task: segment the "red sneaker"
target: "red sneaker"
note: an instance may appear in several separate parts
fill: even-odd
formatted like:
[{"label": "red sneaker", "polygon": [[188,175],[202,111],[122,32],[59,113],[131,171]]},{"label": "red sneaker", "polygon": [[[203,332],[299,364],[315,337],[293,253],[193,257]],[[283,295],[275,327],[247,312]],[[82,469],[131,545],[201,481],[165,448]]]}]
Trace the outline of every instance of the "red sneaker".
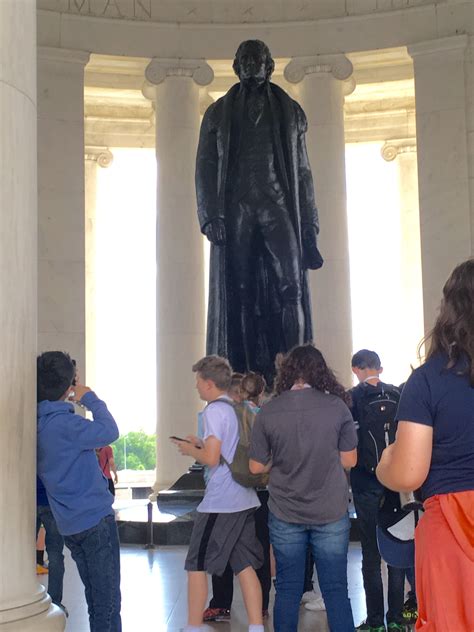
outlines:
[{"label": "red sneaker", "polygon": [[230,610],[222,608],[207,608],[203,614],[203,622],[209,622],[213,621],[216,622],[229,622],[231,618]]}]

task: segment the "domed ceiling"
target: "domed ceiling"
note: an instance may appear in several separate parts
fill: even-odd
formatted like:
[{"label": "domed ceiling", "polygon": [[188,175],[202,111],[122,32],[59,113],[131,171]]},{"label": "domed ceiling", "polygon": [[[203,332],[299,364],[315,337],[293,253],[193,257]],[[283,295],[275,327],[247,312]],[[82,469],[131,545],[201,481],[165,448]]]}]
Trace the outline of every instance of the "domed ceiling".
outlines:
[{"label": "domed ceiling", "polygon": [[[85,16],[114,19],[183,23],[205,23],[226,24],[280,22],[298,22],[390,11],[412,7],[434,4],[433,0],[37,0],[37,7],[40,9]],[[448,0],[437,0],[436,4],[443,4]]]}]

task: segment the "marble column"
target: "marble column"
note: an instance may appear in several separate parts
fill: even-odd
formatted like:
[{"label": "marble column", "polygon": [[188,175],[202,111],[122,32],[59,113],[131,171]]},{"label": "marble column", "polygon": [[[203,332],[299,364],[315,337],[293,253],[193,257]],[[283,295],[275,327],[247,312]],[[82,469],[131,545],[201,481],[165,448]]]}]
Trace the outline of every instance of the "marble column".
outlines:
[{"label": "marble column", "polygon": [[312,297],[314,342],[323,352],[329,365],[335,370],[340,380],[348,387],[352,384],[350,361],[352,353],[352,339],[349,260],[346,198],[344,120],[343,115],[344,95],[348,93],[347,86],[353,90],[355,84],[351,81],[347,82],[352,73],[352,63],[343,54],[295,58],[285,68],[285,79],[299,85],[299,99],[308,119],[307,146],[313,176],[320,221],[320,249],[325,261],[324,266],[316,272],[310,272],[310,284]]},{"label": "marble column", "polygon": [[157,470],[156,491],[176,481],[189,465],[189,459],[182,459],[169,441],[169,435],[183,436],[196,432],[197,414],[202,405],[195,390],[195,376],[191,370],[192,364],[205,354],[205,325],[204,254],[203,241],[197,219],[194,181],[195,161],[200,122],[199,87],[209,84],[213,78],[212,70],[203,60],[165,60],[153,59],[145,70],[149,88],[143,92],[155,100],[156,114],[157,201],[157,379],[158,383],[157,432]]},{"label": "marble column", "polygon": [[418,346],[424,336],[423,305],[423,295],[421,263],[420,228],[417,167],[416,138],[387,141],[382,148],[381,152],[383,159],[389,162],[396,161],[398,169],[400,200],[400,266],[401,304],[398,306],[401,354],[406,360],[407,376],[410,370],[410,365],[418,366]]},{"label": "marble column", "polygon": [[1,343],[0,382],[1,386],[0,409],[0,626],[1,632],[58,631],[65,629],[64,615],[54,606],[35,574],[35,521],[36,393],[37,255],[36,85],[36,7],[34,2],[19,2],[15,0],[3,0],[0,4],[0,128],[0,331]]},{"label": "marble column", "polygon": [[96,285],[95,281],[96,259],[96,213],[97,181],[98,169],[110,167],[113,160],[113,154],[107,147],[85,146],[85,283],[86,295],[85,300],[86,320],[85,324],[86,330],[86,337],[85,344],[86,348],[85,383],[95,385],[96,381],[95,369],[96,365]]},{"label": "marble column", "polygon": [[38,299],[39,306],[38,345],[40,350],[60,349],[68,351],[77,362],[81,376],[85,374],[85,227],[84,174],[84,68],[90,58],[87,52],[39,47],[38,52],[38,170],[39,254]]},{"label": "marble column", "polygon": [[416,44],[408,47],[414,63],[419,193],[424,312],[425,331],[431,330],[441,297],[442,287],[455,265],[469,257],[472,251],[467,124],[467,105],[469,96],[466,91],[465,52],[468,40],[466,34]]}]

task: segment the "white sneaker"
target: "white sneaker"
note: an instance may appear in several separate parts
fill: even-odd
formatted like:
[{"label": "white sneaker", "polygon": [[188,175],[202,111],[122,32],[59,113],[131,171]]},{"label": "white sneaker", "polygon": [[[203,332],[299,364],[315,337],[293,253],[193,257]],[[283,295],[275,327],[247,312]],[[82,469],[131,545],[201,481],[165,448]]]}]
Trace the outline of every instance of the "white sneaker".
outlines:
[{"label": "white sneaker", "polygon": [[305,603],[305,608],[311,611],[322,611],[326,610],[324,601],[322,597],[318,597],[314,599]]},{"label": "white sneaker", "polygon": [[315,593],[312,589],[311,591],[307,591],[302,595],[301,602],[303,604],[312,601],[316,598],[317,598]]}]

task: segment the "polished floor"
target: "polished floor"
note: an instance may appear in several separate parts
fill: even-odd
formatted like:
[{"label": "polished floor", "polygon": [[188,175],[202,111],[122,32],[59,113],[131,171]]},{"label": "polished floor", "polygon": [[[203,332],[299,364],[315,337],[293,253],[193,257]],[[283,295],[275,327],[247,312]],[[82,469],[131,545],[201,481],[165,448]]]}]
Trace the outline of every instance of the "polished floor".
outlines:
[{"label": "polished floor", "polygon": [[[147,552],[140,546],[128,545],[121,548],[122,592],[122,610],[123,632],[177,632],[186,624],[186,578],[183,567],[187,546],[172,546],[160,547]],[[86,604],[81,582],[74,563],[66,549],[66,569],[63,601],[70,613],[65,632],[85,632],[89,630]],[[365,608],[362,581],[360,570],[360,547],[358,543],[351,543],[349,555],[349,589],[355,622],[359,622],[365,617]],[[235,632],[244,632],[248,629],[245,623],[245,613],[240,591],[236,587],[231,623],[220,623],[207,626],[206,631]],[[308,612],[302,607],[301,611],[299,631],[319,632],[328,630],[324,612]],[[273,630],[271,617],[265,626],[268,632]],[[39,577],[47,587],[47,575]]]}]

